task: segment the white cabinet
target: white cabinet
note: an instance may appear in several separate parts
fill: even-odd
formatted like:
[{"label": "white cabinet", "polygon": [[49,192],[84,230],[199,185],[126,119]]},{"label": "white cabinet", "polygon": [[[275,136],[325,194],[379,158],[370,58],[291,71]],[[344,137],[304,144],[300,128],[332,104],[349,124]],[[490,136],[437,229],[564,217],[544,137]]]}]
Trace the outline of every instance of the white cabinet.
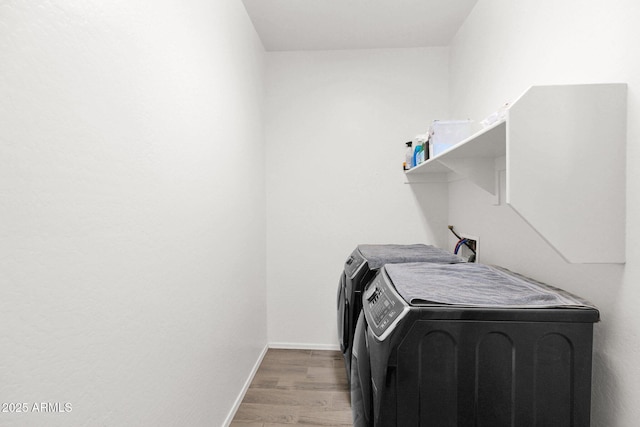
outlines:
[{"label": "white cabinet", "polygon": [[496,195],[496,164],[506,158],[506,202],[566,260],[573,263],[625,263],[626,123],[626,84],[593,84],[586,85],[535,86],[526,91],[508,110],[506,120],[484,129],[438,156],[406,172],[409,183],[422,180],[426,177],[453,173],[466,177],[486,191]]}]

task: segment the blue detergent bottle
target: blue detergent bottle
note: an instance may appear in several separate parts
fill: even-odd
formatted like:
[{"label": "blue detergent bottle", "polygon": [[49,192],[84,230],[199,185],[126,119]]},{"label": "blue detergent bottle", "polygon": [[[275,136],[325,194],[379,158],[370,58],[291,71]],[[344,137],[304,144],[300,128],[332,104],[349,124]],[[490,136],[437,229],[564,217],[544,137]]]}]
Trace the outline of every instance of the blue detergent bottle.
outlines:
[{"label": "blue detergent bottle", "polygon": [[420,154],[422,150],[422,145],[417,145],[415,148],[412,163],[413,163],[412,166],[414,167],[420,164]]}]

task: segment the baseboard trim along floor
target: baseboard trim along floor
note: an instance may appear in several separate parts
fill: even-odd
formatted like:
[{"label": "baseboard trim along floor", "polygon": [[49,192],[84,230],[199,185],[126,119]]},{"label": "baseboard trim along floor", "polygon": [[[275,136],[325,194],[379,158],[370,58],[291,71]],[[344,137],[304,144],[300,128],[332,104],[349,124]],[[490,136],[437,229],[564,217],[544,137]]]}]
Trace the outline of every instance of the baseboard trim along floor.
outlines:
[{"label": "baseboard trim along floor", "polygon": [[284,348],[277,348],[279,344],[270,344],[266,354],[262,355],[258,368],[252,375],[234,410],[230,423],[226,423],[224,427],[253,427],[302,425],[313,426],[335,426],[346,427],[352,425],[349,390],[346,378],[342,355],[339,351],[315,348],[311,349],[292,348],[289,344]]},{"label": "baseboard trim along floor", "polygon": [[229,427],[248,390],[269,348],[268,343],[263,349],[260,354],[241,390],[223,424],[223,427]]},{"label": "baseboard trim along floor", "polygon": [[288,349],[311,350],[322,350],[339,351],[339,346],[331,344],[297,343],[276,342],[274,343],[269,343],[268,346],[271,349]]}]

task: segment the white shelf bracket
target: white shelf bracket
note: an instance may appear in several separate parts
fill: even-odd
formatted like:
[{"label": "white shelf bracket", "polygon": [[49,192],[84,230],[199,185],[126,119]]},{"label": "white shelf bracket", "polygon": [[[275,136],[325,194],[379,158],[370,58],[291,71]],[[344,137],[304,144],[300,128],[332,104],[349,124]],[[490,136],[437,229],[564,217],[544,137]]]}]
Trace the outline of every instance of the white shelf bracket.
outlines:
[{"label": "white shelf bracket", "polygon": [[438,161],[459,175],[467,177],[469,180],[482,189],[493,195],[497,194],[495,179],[495,160],[492,158],[450,158]]}]

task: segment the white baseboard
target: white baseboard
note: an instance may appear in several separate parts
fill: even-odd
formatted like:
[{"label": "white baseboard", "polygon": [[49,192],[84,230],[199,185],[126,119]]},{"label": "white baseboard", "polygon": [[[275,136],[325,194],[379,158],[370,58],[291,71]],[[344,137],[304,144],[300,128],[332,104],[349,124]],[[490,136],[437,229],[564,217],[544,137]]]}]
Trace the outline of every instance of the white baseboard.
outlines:
[{"label": "white baseboard", "polygon": [[229,427],[251,383],[269,348],[278,349],[291,349],[314,350],[331,350],[338,351],[340,350],[339,345],[322,344],[296,343],[277,342],[275,343],[267,343],[259,356],[242,388],[240,393],[236,399],[222,427]]},{"label": "white baseboard", "polygon": [[246,380],[240,393],[236,399],[228,415],[223,424],[223,427],[228,427],[231,423],[253,379],[267,352],[269,345],[267,344],[263,349],[252,369],[247,380]]},{"label": "white baseboard", "polygon": [[337,344],[328,344],[298,343],[277,342],[273,342],[268,344],[268,348],[281,349],[291,349],[314,350],[332,350],[336,351],[340,350],[339,345]]}]

